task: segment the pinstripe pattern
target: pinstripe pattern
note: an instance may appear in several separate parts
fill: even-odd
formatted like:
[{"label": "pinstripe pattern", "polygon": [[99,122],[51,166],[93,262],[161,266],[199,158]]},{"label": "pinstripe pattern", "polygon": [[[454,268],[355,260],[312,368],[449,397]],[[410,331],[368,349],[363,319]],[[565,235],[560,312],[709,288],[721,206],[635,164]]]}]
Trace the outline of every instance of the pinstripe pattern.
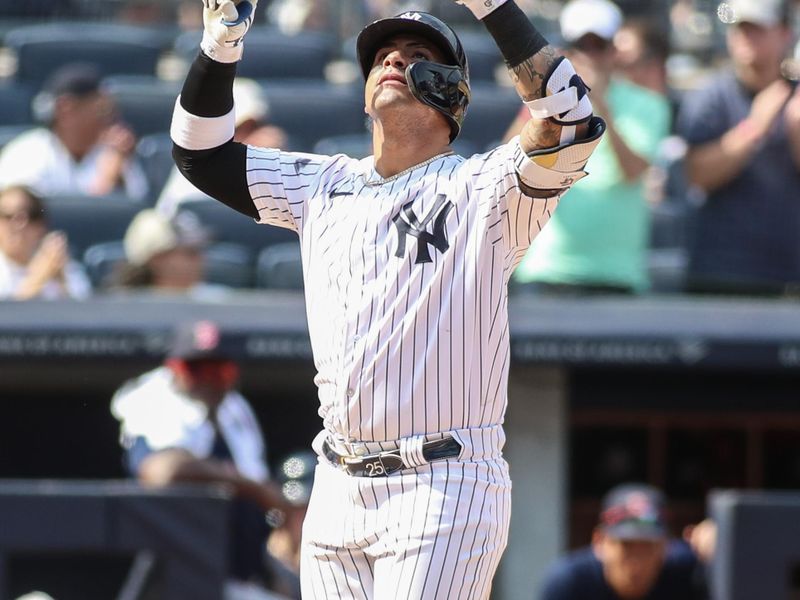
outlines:
[{"label": "pinstripe pattern", "polygon": [[248,185],[262,222],[294,229],[300,235],[309,329],[317,373],[321,415],[329,440],[343,448],[355,441],[370,453],[394,446],[397,440],[413,436],[438,437],[447,431],[463,444],[460,459],[426,464],[379,479],[351,477],[325,463],[318,466],[312,499],[304,525],[301,573],[304,599],[481,599],[489,597],[492,578],[506,543],[510,510],[510,484],[502,450],[510,349],[507,308],[507,285],[510,275],[555,208],[558,199],[534,200],[520,192],[514,162],[522,152],[516,142],[468,159],[452,155],[440,157],[389,180],[379,181],[370,158],[358,161],[340,155],[329,157],[248,148]]},{"label": "pinstripe pattern", "polygon": [[501,459],[496,461],[435,463],[379,480],[351,477],[325,464],[318,465],[312,498],[304,525],[304,542],[301,569],[304,599],[344,598],[385,600],[430,599],[483,599],[489,597],[492,578],[506,543],[510,509],[510,483],[505,462]]},{"label": "pinstripe pattern", "polygon": [[[339,155],[332,157],[285,153],[269,149],[249,148],[247,165],[250,190],[262,222],[297,230],[301,240],[309,329],[317,373],[321,415],[326,430],[343,440],[381,441],[454,429],[478,428],[501,423],[505,409],[509,351],[506,283],[531,241],[548,219],[558,200],[533,200],[520,192],[513,160],[522,150],[514,143],[468,159],[451,154],[378,186],[365,183],[376,179],[371,157],[358,161]],[[407,206],[421,221],[444,196],[449,204],[443,229],[449,247],[443,252],[407,234],[403,256],[395,256],[401,240],[394,218]],[[426,247],[431,263],[417,260]],[[433,219],[424,231],[433,232]]]}]

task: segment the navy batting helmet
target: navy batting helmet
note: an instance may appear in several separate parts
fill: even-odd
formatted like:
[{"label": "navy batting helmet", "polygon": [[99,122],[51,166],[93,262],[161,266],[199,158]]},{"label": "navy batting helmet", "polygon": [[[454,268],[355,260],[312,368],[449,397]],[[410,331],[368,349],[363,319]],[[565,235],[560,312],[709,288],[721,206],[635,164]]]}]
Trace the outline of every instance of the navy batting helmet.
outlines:
[{"label": "navy batting helmet", "polygon": [[393,17],[377,20],[363,29],[357,39],[357,58],[366,80],[371,70],[376,52],[387,39],[397,35],[408,34],[417,35],[433,43],[445,56],[447,65],[425,61],[414,63],[406,69],[405,76],[411,92],[417,99],[446,116],[451,128],[450,142],[458,136],[465,116],[470,97],[468,61],[462,45],[455,31],[443,21],[428,13],[411,11]]}]

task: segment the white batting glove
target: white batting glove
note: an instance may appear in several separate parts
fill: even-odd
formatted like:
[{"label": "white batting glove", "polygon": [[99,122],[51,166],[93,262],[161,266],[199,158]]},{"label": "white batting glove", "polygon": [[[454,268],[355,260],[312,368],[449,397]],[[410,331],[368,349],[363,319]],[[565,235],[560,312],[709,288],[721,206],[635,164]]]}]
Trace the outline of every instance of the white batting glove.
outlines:
[{"label": "white batting glove", "polygon": [[218,62],[227,63],[237,62],[241,59],[243,51],[242,41],[246,33],[251,27],[257,0],[202,0],[204,7],[203,13],[204,31],[201,46],[202,51],[209,57]]},{"label": "white batting glove", "polygon": [[508,0],[456,0],[456,3],[466,6],[476,17],[477,19],[481,20],[496,9],[502,5]]}]

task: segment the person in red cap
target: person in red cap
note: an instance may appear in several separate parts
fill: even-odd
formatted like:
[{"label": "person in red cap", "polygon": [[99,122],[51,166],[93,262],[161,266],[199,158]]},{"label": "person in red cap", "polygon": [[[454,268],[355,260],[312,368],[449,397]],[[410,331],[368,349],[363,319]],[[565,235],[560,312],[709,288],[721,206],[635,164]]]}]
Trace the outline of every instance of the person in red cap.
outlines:
[{"label": "person in red cap", "polygon": [[670,540],[665,517],[665,500],[663,494],[655,487],[639,484],[623,484],[609,491],[603,501],[598,524],[594,532],[591,546],[577,551],[559,560],[551,567],[539,596],[540,600],[699,600],[707,598],[702,564],[685,543]]},{"label": "person in red cap", "polygon": [[247,400],[236,389],[239,371],[235,358],[235,346],[214,322],[202,320],[182,324],[177,327],[163,365],[124,384],[112,398],[111,412],[121,425],[120,439],[128,472],[146,486],[160,487],[182,482],[217,483],[229,487],[235,496],[232,523],[228,598],[237,598],[246,591],[252,598],[273,598],[264,594],[257,596],[255,581],[264,586],[270,585],[269,558],[266,554],[266,542],[270,532],[264,515],[274,509],[285,510],[288,506],[278,486],[270,480],[264,438],[255,414]]}]

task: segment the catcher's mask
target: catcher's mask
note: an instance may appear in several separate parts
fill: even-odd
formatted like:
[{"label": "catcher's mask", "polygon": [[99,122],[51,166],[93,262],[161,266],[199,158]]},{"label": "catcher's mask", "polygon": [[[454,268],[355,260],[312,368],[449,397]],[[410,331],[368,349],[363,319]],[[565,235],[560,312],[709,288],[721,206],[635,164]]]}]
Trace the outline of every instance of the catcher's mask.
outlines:
[{"label": "catcher's mask", "polygon": [[433,43],[445,55],[448,65],[425,61],[411,64],[406,68],[405,77],[411,92],[417,99],[441,113],[446,117],[451,129],[450,141],[454,141],[460,132],[470,98],[468,62],[462,45],[455,31],[441,20],[428,13],[412,11],[393,17],[377,20],[363,29],[357,39],[357,55],[365,80],[371,71],[375,54],[386,40],[396,35],[407,34],[417,35]]}]

